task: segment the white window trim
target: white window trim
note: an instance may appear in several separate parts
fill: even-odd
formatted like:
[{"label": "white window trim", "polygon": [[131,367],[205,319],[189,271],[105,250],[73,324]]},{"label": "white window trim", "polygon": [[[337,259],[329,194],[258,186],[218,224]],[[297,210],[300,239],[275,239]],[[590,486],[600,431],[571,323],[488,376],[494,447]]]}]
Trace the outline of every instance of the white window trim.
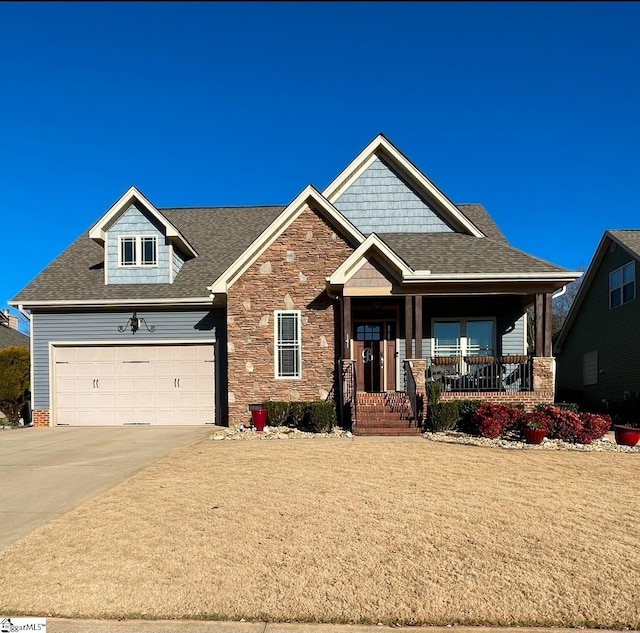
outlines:
[{"label": "white window trim", "polygon": [[[118,267],[127,269],[136,268],[158,268],[158,237],[155,235],[120,235],[118,238]],[[135,246],[135,263],[131,264],[124,264],[122,260],[123,246],[124,240],[134,240]],[[155,263],[145,263],[142,261],[143,249],[143,240],[152,239],[155,243]]]},{"label": "white window trim", "polygon": [[[274,376],[275,380],[302,380],[302,338],[301,325],[302,319],[300,310],[274,310]],[[279,375],[280,346],[279,335],[279,317],[282,315],[296,315],[297,337],[298,342],[297,349],[297,358],[298,376],[283,376]]]},{"label": "white window trim", "polygon": [[[615,309],[633,301],[636,297],[636,290],[635,261],[633,260],[613,270],[609,274],[609,289],[608,293],[609,299],[609,309]],[[633,282],[634,293],[633,298],[625,302],[623,293],[624,283],[624,268],[629,266],[633,268]],[[612,306],[612,292],[617,289],[620,289],[621,297],[621,303],[616,306]],[[617,288],[612,287],[612,277],[616,272],[620,272],[621,278],[621,285]]]},{"label": "white window trim", "polygon": [[[497,350],[496,337],[496,317],[481,317],[454,317],[432,318],[431,323],[431,340],[430,342],[431,356],[435,356],[436,346],[434,332],[434,327],[436,322],[456,322],[461,324],[460,346],[461,350],[460,357],[468,355],[467,350],[467,345],[466,326],[468,322],[485,321],[492,322],[492,347],[494,356]],[[464,336],[462,333],[464,330]]]}]

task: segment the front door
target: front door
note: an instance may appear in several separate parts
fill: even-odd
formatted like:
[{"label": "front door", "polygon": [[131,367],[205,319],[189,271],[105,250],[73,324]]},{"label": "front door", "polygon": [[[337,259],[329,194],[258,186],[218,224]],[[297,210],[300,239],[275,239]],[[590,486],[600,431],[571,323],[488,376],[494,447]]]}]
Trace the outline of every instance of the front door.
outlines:
[{"label": "front door", "polygon": [[354,323],[354,354],[356,362],[356,374],[357,390],[367,392],[378,392],[395,390],[396,386],[395,373],[395,321],[371,321],[371,322]]}]

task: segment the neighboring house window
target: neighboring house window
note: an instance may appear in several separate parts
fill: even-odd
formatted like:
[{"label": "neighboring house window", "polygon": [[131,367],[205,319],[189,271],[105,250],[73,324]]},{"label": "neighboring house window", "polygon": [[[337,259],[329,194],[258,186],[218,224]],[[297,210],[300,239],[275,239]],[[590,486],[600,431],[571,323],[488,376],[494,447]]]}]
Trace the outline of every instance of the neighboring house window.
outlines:
[{"label": "neighboring house window", "polygon": [[139,266],[157,266],[157,238],[154,236],[121,236],[119,240],[119,264],[122,267]]},{"label": "neighboring house window", "polygon": [[494,355],[494,322],[490,320],[448,320],[446,321],[434,321],[433,326],[433,356],[465,356]]},{"label": "neighboring house window", "polygon": [[274,311],[275,365],[275,377],[281,379],[301,379],[301,311],[295,310],[293,311]]},{"label": "neighboring house window", "polygon": [[614,308],[635,299],[635,263],[631,262],[611,272],[609,276],[609,286],[610,308]]},{"label": "neighboring house window", "polygon": [[583,354],[583,386],[598,384],[598,351],[597,350],[589,352]]}]

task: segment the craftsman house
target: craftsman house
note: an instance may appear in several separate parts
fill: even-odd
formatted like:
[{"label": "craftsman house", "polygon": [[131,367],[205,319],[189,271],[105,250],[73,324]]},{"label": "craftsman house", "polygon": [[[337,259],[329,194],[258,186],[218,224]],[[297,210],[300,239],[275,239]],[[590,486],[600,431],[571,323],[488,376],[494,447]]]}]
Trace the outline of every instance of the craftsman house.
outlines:
[{"label": "craftsman house", "polygon": [[607,409],[613,413],[622,413],[625,408],[635,405],[637,414],[640,397],[640,344],[634,334],[640,321],[640,303],[637,299],[637,264],[640,259],[640,230],[613,230],[604,232],[554,347],[558,361],[557,385],[561,398],[578,403],[587,410]]},{"label": "craftsman house", "polygon": [[[356,432],[380,432],[384,415],[370,416],[371,411],[409,411],[397,424],[415,433],[427,381],[440,381],[444,398],[473,397],[531,405],[554,399],[554,361],[551,355],[551,294],[580,275],[513,249],[480,204],[455,205],[393,145],[380,134],[321,192],[308,185],[286,206],[160,209],[133,187],[10,302],[31,314],[34,421],[41,425],[184,424],[247,424],[252,406],[265,400],[337,400],[340,415],[350,417]],[[528,354],[526,312],[532,303],[536,309],[534,354]]]}]

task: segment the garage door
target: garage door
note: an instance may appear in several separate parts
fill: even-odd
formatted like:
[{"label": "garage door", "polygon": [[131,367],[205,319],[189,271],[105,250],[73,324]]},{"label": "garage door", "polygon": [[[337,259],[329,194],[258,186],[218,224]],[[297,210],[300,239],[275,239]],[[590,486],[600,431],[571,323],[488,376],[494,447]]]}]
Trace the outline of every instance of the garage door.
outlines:
[{"label": "garage door", "polygon": [[215,423],[214,386],[214,345],[150,345],[146,346],[102,346],[56,347],[54,351],[54,403],[56,424],[80,426],[141,424],[146,425],[199,425]]}]

